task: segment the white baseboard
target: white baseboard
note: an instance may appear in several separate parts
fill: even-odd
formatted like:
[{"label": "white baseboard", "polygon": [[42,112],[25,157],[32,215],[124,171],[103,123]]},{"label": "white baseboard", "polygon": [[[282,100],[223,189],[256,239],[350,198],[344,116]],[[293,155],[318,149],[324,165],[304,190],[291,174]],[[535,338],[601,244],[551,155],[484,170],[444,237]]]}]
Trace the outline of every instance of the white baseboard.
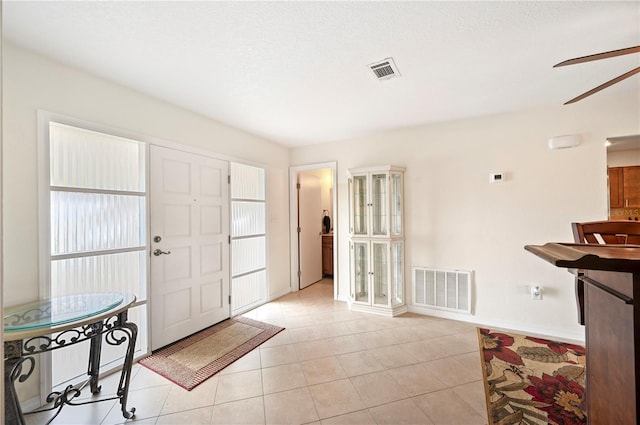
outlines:
[{"label": "white baseboard", "polygon": [[339,293],[337,300],[337,301],[341,301],[345,302],[350,303],[350,297],[347,295],[340,295]]},{"label": "white baseboard", "polygon": [[409,312],[443,318],[471,323],[492,329],[497,329],[509,330],[533,336],[550,339],[554,339],[566,342],[577,343],[584,345],[585,341],[585,336],[584,332],[569,332],[553,328],[539,327],[519,322],[496,320],[484,320],[472,315],[463,314],[437,310],[428,309],[416,306],[409,306]]},{"label": "white baseboard", "polygon": [[350,307],[351,311],[358,312],[368,313],[388,317],[394,317],[407,312],[409,308],[405,305],[399,306],[391,308],[374,306],[370,305],[364,305],[356,303],[351,303]]},{"label": "white baseboard", "polygon": [[292,292],[291,288],[286,288],[278,293],[270,295],[267,301],[268,302],[274,301],[276,299],[288,294]]},{"label": "white baseboard", "polygon": [[40,400],[40,398],[36,396],[26,400],[20,402],[20,406],[23,412],[29,412],[37,409],[41,407]]}]

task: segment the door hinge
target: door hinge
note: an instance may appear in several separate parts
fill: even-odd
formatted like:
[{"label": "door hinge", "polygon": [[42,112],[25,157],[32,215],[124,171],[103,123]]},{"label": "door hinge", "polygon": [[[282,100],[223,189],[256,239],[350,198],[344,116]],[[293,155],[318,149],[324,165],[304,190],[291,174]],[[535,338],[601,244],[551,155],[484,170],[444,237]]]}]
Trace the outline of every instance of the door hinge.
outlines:
[{"label": "door hinge", "polygon": [[297,189],[300,189],[301,187],[300,183],[297,183],[296,186]]},{"label": "door hinge", "polygon": [[301,233],[301,227],[297,227],[297,233]]},{"label": "door hinge", "polygon": [[231,244],[231,237],[229,234],[228,239],[228,244]]},{"label": "door hinge", "polygon": [[230,296],[229,294],[228,299],[229,304],[231,304],[231,294]]},{"label": "door hinge", "polygon": [[231,182],[231,177],[232,176],[228,175],[228,184],[232,183]]},{"label": "door hinge", "polygon": [[298,276],[300,279],[302,272],[301,274],[301,270],[299,270],[298,272]]}]

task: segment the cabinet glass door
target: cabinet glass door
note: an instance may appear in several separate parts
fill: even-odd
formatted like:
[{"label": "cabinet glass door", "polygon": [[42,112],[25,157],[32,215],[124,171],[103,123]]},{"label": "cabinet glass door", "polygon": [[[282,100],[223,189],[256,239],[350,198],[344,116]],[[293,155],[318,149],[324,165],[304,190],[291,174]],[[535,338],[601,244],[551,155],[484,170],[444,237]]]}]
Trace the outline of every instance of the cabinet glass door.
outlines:
[{"label": "cabinet glass door", "polygon": [[387,187],[388,189],[387,173],[381,174],[372,174],[371,179],[372,201],[372,231],[373,235],[387,235],[388,209],[388,204]]},{"label": "cabinet glass door", "polygon": [[392,305],[402,304],[404,296],[404,285],[403,272],[404,268],[403,253],[403,241],[395,241],[391,243],[391,268],[390,272],[391,276],[391,299]]},{"label": "cabinet glass door", "polygon": [[369,265],[368,263],[369,259],[368,242],[353,242],[353,272],[354,276],[353,280],[354,284],[354,300],[358,302],[369,302]]},{"label": "cabinet glass door", "polygon": [[390,177],[391,187],[390,193],[391,197],[391,235],[396,236],[401,236],[403,233],[403,219],[402,215],[403,207],[403,198],[402,200],[403,187],[402,174],[398,173],[392,173]]},{"label": "cabinet glass door", "polygon": [[372,242],[372,255],[374,304],[389,305],[388,282],[389,269],[388,256],[389,244],[386,242]]},{"label": "cabinet glass door", "polygon": [[353,204],[352,209],[352,226],[351,231],[353,235],[367,235],[367,229],[368,225],[367,220],[367,194],[366,175],[354,176],[352,179],[352,200]]}]

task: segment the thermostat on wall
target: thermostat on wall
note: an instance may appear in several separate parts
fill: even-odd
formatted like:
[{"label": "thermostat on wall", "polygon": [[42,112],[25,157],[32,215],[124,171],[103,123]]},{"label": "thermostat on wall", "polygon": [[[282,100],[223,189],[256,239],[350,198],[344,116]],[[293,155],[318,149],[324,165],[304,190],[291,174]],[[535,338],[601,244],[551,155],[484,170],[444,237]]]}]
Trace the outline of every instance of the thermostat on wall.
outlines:
[{"label": "thermostat on wall", "polygon": [[500,172],[501,173],[491,173],[490,176],[490,182],[494,183],[496,182],[500,182],[506,180],[506,176],[504,173]]}]

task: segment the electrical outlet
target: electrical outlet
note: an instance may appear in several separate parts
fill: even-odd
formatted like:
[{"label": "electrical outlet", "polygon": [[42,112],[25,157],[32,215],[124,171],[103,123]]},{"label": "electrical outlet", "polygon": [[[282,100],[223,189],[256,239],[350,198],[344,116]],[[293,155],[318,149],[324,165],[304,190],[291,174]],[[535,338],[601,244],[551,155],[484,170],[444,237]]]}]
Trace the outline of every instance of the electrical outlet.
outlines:
[{"label": "electrical outlet", "polygon": [[531,299],[534,300],[542,300],[542,288],[538,286],[533,286],[530,288],[531,294]]}]

